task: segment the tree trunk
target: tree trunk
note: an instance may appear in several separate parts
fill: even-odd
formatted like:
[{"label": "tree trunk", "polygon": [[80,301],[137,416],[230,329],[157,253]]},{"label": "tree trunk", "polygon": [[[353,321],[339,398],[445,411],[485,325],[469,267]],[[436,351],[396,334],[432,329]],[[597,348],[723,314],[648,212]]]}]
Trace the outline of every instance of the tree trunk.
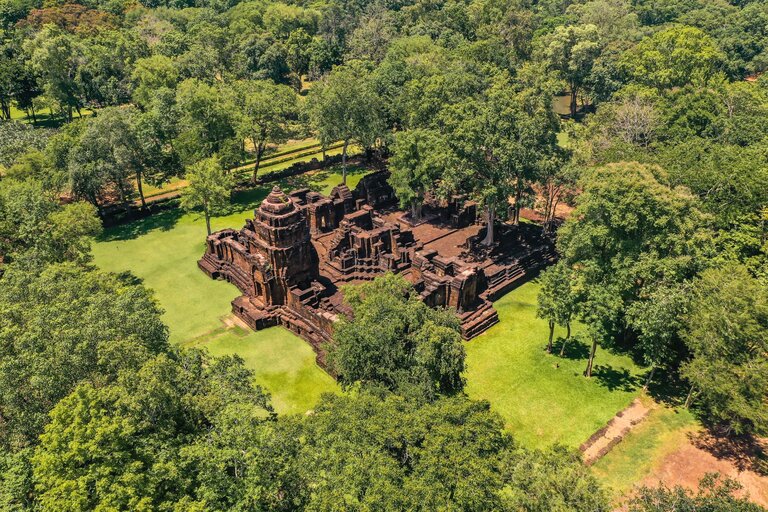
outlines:
[{"label": "tree trunk", "polygon": [[693,397],[695,386],[691,385],[690,389],[685,402],[684,406],[685,408],[689,408],[691,404]]},{"label": "tree trunk", "polygon": [[260,161],[263,155],[264,149],[264,142],[257,144],[256,159],[253,172],[252,183],[256,185],[258,172],[259,171]]},{"label": "tree trunk", "polygon": [[36,115],[36,111],[33,103],[30,108],[33,121],[33,125],[36,125],[37,123]]},{"label": "tree trunk", "polygon": [[343,144],[342,161],[342,169],[343,175],[342,184],[346,185],[347,171],[347,151],[349,140],[345,139]]},{"label": "tree trunk", "polygon": [[414,199],[411,203],[411,216],[412,220],[416,221],[421,219],[421,215],[422,211],[421,207],[421,203],[419,199]]},{"label": "tree trunk", "polygon": [[138,192],[140,196],[142,210],[146,210],[146,203],[143,191],[142,181],[140,172],[136,172],[136,179]]},{"label": "tree trunk", "polygon": [[513,216],[513,225],[519,225],[520,212],[522,192],[522,180],[518,178],[515,193],[515,202]]},{"label": "tree trunk", "polygon": [[554,332],[555,324],[554,320],[550,319],[549,322],[549,336],[547,348],[547,353],[551,354],[552,353],[552,349]]},{"label": "tree trunk", "polygon": [[494,230],[495,216],[496,216],[493,202],[491,200],[486,208],[487,227],[486,231],[486,235],[482,243],[484,245],[489,246],[493,244],[494,238]]},{"label": "tree trunk", "polygon": [[654,364],[651,369],[645,383],[643,387],[643,391],[648,391],[648,389],[653,377],[656,370],[656,366]]},{"label": "tree trunk", "polygon": [[598,340],[594,339],[592,345],[590,355],[588,361],[587,367],[584,374],[588,378],[592,376],[592,372],[594,359],[596,353],[597,345],[597,341]]},{"label": "tree trunk", "polygon": [[567,330],[566,337],[563,341],[560,352],[560,353],[561,358],[564,354],[565,349],[567,341],[570,339],[571,333],[571,329],[570,322],[566,322],[566,328]]},{"label": "tree trunk", "polygon": [[207,230],[207,234],[210,236],[212,232],[211,230],[210,217],[210,213],[207,204],[205,204],[204,207],[204,212],[206,223]]},{"label": "tree trunk", "polygon": [[577,109],[577,89],[575,84],[571,83],[571,87],[570,96],[571,94],[570,103],[570,112],[571,118],[575,118]]}]

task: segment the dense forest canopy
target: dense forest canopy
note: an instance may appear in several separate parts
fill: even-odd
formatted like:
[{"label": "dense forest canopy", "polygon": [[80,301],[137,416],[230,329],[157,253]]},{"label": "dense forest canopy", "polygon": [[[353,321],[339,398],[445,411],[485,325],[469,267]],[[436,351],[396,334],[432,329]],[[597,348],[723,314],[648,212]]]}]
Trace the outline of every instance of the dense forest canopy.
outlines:
[{"label": "dense forest canopy", "polygon": [[[239,357],[215,359],[203,352],[171,346],[154,297],[136,278],[99,271],[92,263],[89,244],[114,209],[147,208],[144,188],[186,178],[181,206],[204,211],[207,222],[237,183],[257,182],[264,154],[289,140],[315,136],[323,150],[340,147],[345,178],[352,148],[388,164],[401,205],[418,218],[424,199],[462,193],[477,201],[487,223],[483,244],[493,246],[495,222],[519,223],[523,207],[541,211],[543,230],[556,238],[560,261],[542,274],[538,315],[550,323],[549,353],[555,326],[582,322],[590,349],[586,377],[603,349],[628,353],[649,367],[648,386],[656,375],[685,385],[681,397],[711,427],[730,434],[768,433],[768,67],[768,0],[333,0],[329,1],[141,0],[0,0],[0,508],[4,510],[428,510],[609,511],[607,494],[574,454],[558,446],[543,452],[519,447],[489,404],[470,400],[463,394],[465,355],[453,316],[416,302],[408,283],[391,275],[349,294],[355,318],[341,323],[330,356],[345,393],[324,398],[308,416],[280,417]],[[666,510],[670,502],[708,510],[758,510],[735,496],[733,484],[708,479],[699,495],[676,489],[642,490],[630,507],[635,512]],[[557,206],[567,204],[575,209],[561,225]],[[246,179],[231,169],[247,164]]]}]

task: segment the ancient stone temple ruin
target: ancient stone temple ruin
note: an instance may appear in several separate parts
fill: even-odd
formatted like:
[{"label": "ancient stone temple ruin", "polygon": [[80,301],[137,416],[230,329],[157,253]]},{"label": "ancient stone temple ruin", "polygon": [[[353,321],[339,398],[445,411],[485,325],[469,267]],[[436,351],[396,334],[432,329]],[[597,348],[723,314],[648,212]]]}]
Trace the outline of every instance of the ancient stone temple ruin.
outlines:
[{"label": "ancient stone temple ruin", "polygon": [[519,280],[549,262],[553,254],[551,244],[534,225],[500,226],[498,236],[499,242],[490,249],[478,247],[485,229],[478,221],[476,204],[458,195],[446,203],[431,201],[425,206],[423,218],[414,223],[399,209],[385,170],[364,176],[354,191],[343,185],[335,187],[329,197],[303,188],[287,194],[275,186],[241,230],[224,229],[209,236],[205,253],[198,266],[211,277],[225,279],[237,286],[243,294],[232,302],[233,312],[255,330],[281,324],[311,343],[321,356],[321,344],[331,339],[334,322],[342,315],[350,315],[339,286],[369,280],[388,272],[402,273],[414,285],[422,300],[430,306],[452,308],[460,318],[463,336],[468,339],[480,334],[499,320],[491,302],[510,289]]}]

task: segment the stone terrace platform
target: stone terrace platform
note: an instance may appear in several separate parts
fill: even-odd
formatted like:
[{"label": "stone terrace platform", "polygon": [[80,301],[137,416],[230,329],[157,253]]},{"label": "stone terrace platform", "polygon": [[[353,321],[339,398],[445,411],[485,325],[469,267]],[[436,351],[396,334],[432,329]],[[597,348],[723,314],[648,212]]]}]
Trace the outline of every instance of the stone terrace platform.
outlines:
[{"label": "stone terrace platform", "polygon": [[553,246],[536,224],[497,225],[496,242],[491,248],[478,244],[485,234],[485,226],[478,221],[475,203],[458,196],[444,204],[431,203],[424,207],[424,221],[411,223],[403,211],[397,209],[394,193],[387,181],[388,174],[383,171],[366,176],[353,192],[341,184],[327,197],[308,190],[299,190],[286,194],[276,186],[241,231],[225,230],[209,235],[205,253],[198,266],[210,276],[229,280],[244,294],[233,301],[233,312],[254,329],[283,325],[310,342],[323,363],[322,344],[331,340],[334,322],[341,316],[352,314],[343,299],[342,286],[370,280],[387,272],[400,273],[413,284],[421,299],[430,306],[452,308],[461,320],[462,335],[467,339],[477,336],[499,321],[492,302],[554,259]]}]

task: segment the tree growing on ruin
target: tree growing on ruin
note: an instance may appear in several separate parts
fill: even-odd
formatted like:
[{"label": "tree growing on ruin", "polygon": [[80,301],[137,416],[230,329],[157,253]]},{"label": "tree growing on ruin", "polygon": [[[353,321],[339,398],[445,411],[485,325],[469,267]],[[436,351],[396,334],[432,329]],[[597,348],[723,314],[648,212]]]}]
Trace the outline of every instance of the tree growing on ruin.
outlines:
[{"label": "tree growing on ruin", "polygon": [[442,178],[447,188],[468,192],[482,204],[486,212],[487,228],[483,244],[490,245],[494,243],[494,225],[499,213],[505,214],[509,207],[509,197],[514,195],[515,203],[512,220],[518,222],[523,195],[530,187],[530,183],[557,154],[556,131],[558,122],[551,110],[547,95],[540,92],[522,88],[512,83],[506,73],[494,77],[493,84],[481,95],[445,108],[441,114],[441,120],[449,141],[460,161],[459,165],[446,169]]},{"label": "tree growing on ruin", "polygon": [[421,218],[421,207],[426,193],[439,191],[442,174],[448,169],[454,167],[458,162],[449,144],[441,134],[433,130],[423,129],[414,129],[397,133],[391,149],[392,153],[389,160],[389,169],[391,173],[389,180],[399,199],[402,207],[410,206],[412,219],[417,220]]}]

